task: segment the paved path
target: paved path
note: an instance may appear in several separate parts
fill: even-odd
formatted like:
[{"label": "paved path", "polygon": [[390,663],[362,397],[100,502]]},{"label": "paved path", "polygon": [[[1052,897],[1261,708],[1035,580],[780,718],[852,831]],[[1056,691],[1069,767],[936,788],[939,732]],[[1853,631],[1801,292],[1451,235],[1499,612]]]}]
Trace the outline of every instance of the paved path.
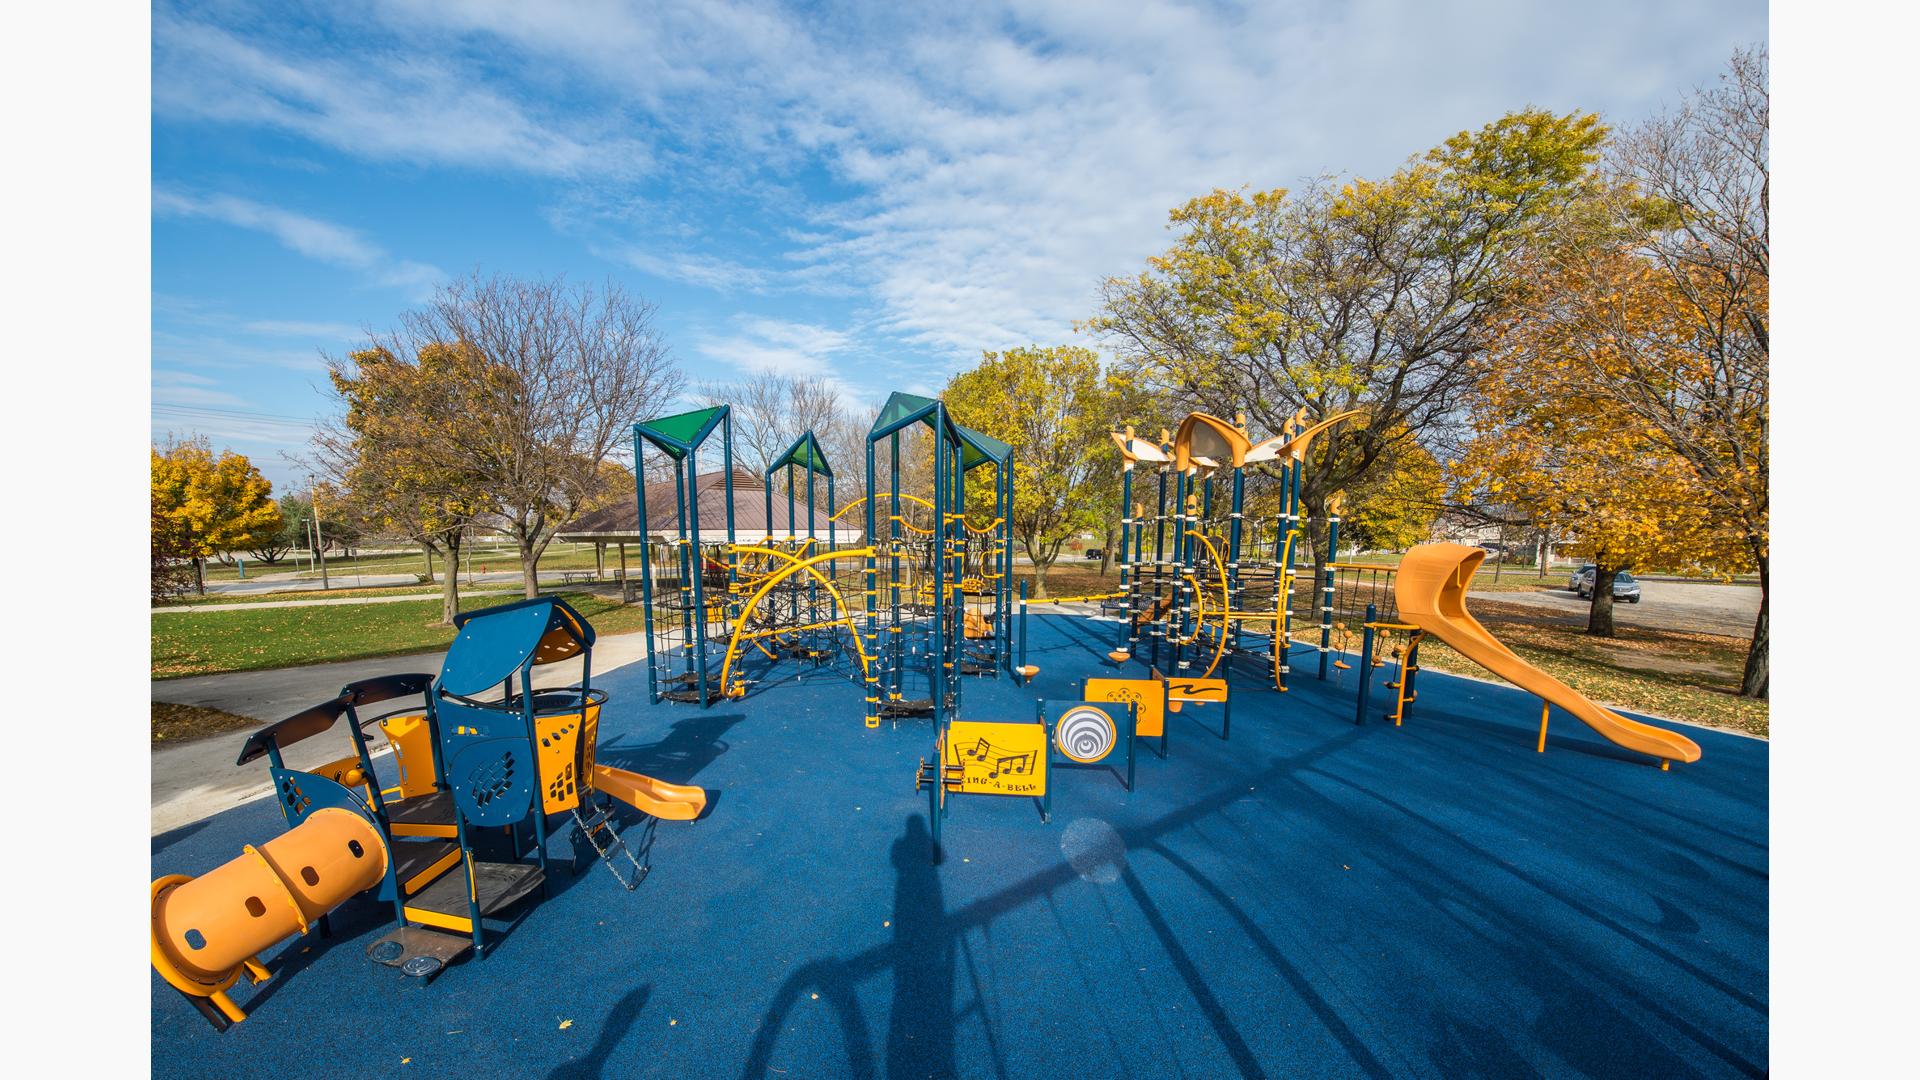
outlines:
[{"label": "paved path", "polygon": [[[1760,592],[1757,586],[1691,582],[1642,580],[1643,599],[1640,604],[1616,603],[1614,610],[1617,625],[1720,634],[1744,638],[1750,636],[1759,610]],[[1475,601],[1514,603],[1563,617],[1555,621],[1584,626],[1590,609],[1590,602],[1561,587],[1533,592],[1470,592]]]},{"label": "paved path", "polygon": [[[430,594],[413,594],[393,596],[359,597],[348,597],[325,599],[157,606],[150,608],[150,614],[223,612],[282,608],[413,602],[437,602],[442,599],[438,592]],[[475,592],[461,591],[461,601],[476,597],[512,595],[510,590],[491,590]]]},{"label": "paved path", "polygon": [[[152,700],[206,706],[270,723],[335,695],[346,683],[385,674],[438,671],[445,654],[440,651],[402,656],[152,681]],[[151,835],[155,835],[202,819],[271,791],[264,762],[236,768],[234,761],[249,729],[242,729],[188,742],[157,747],[151,754]],[[289,768],[309,768],[348,755],[352,745],[343,728],[289,747],[285,756]],[[643,632],[599,637],[593,651],[593,669],[596,676],[645,658]],[[568,685],[578,681],[579,665],[563,663],[535,670],[535,686]]]}]

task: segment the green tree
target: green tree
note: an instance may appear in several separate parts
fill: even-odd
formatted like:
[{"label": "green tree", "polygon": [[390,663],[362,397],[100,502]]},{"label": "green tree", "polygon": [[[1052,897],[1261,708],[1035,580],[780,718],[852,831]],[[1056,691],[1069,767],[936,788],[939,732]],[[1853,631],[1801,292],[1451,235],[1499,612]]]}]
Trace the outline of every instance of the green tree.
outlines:
[{"label": "green tree", "polygon": [[1393,445],[1376,469],[1348,491],[1341,517],[1341,536],[1360,549],[1400,551],[1428,540],[1448,494],[1442,467],[1433,455],[1408,435]]},{"label": "green tree", "polygon": [[1118,509],[1100,496],[1107,485],[1103,470],[1113,456],[1107,435],[1133,391],[1126,373],[1102,370],[1098,355],[1089,349],[1070,346],[1029,346],[1000,353],[985,352],[976,368],[953,377],[942,395],[955,421],[1010,444],[1014,455],[1014,501],[1010,524],[1013,534],[1033,564],[1036,597],[1046,598],[1046,575],[1068,539],[1085,530],[1102,528]]},{"label": "green tree", "polygon": [[311,505],[307,499],[294,492],[280,497],[277,501],[281,514],[282,526],[278,531],[261,539],[259,545],[247,548],[247,555],[268,566],[275,565],[288,554],[308,544],[308,525],[311,515]]}]

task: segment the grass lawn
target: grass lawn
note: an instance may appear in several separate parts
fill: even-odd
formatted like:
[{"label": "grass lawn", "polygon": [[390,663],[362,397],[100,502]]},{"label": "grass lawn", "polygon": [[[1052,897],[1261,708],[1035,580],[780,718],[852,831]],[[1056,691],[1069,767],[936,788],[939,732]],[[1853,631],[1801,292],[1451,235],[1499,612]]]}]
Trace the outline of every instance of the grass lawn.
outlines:
[{"label": "grass lawn", "polygon": [[[453,628],[434,624],[441,613],[437,594],[416,602],[284,608],[202,615],[172,613],[151,615],[151,677],[160,678],[300,665],[433,650],[447,646],[453,638]],[[582,592],[557,593],[589,619],[599,634],[618,634],[642,629],[641,608],[621,604],[617,598]],[[480,597],[462,607],[467,610],[517,601],[518,595]]]},{"label": "grass lawn", "polygon": [[207,707],[167,703],[155,701],[151,703],[151,742],[155,745],[176,743],[253,726],[259,722],[254,719]]}]

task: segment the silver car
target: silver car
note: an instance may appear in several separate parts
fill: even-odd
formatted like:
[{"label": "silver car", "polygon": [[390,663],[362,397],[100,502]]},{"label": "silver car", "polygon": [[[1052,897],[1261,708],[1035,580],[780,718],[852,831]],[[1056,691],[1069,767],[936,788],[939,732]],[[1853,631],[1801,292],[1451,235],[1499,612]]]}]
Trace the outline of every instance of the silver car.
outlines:
[{"label": "silver car", "polygon": [[1589,577],[1595,572],[1596,568],[1594,564],[1585,564],[1570,575],[1567,587],[1569,591],[1579,592],[1581,579],[1585,577]]},{"label": "silver car", "polygon": [[[1642,594],[1641,584],[1628,571],[1618,571],[1615,575],[1613,585],[1613,597],[1616,602],[1623,601],[1636,604],[1640,602]],[[1589,566],[1580,571],[1575,578],[1574,591],[1583,599],[1590,599],[1594,590],[1595,568]]]}]

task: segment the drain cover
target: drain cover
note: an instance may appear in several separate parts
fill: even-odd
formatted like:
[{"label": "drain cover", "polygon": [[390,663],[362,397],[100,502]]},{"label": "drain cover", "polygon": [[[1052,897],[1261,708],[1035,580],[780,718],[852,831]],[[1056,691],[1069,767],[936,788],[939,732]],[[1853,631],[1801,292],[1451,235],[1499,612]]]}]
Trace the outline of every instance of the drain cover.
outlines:
[{"label": "drain cover", "polygon": [[423,979],[428,978],[437,973],[442,967],[443,963],[440,959],[430,956],[415,956],[406,960],[401,966],[401,971],[408,976]]}]

